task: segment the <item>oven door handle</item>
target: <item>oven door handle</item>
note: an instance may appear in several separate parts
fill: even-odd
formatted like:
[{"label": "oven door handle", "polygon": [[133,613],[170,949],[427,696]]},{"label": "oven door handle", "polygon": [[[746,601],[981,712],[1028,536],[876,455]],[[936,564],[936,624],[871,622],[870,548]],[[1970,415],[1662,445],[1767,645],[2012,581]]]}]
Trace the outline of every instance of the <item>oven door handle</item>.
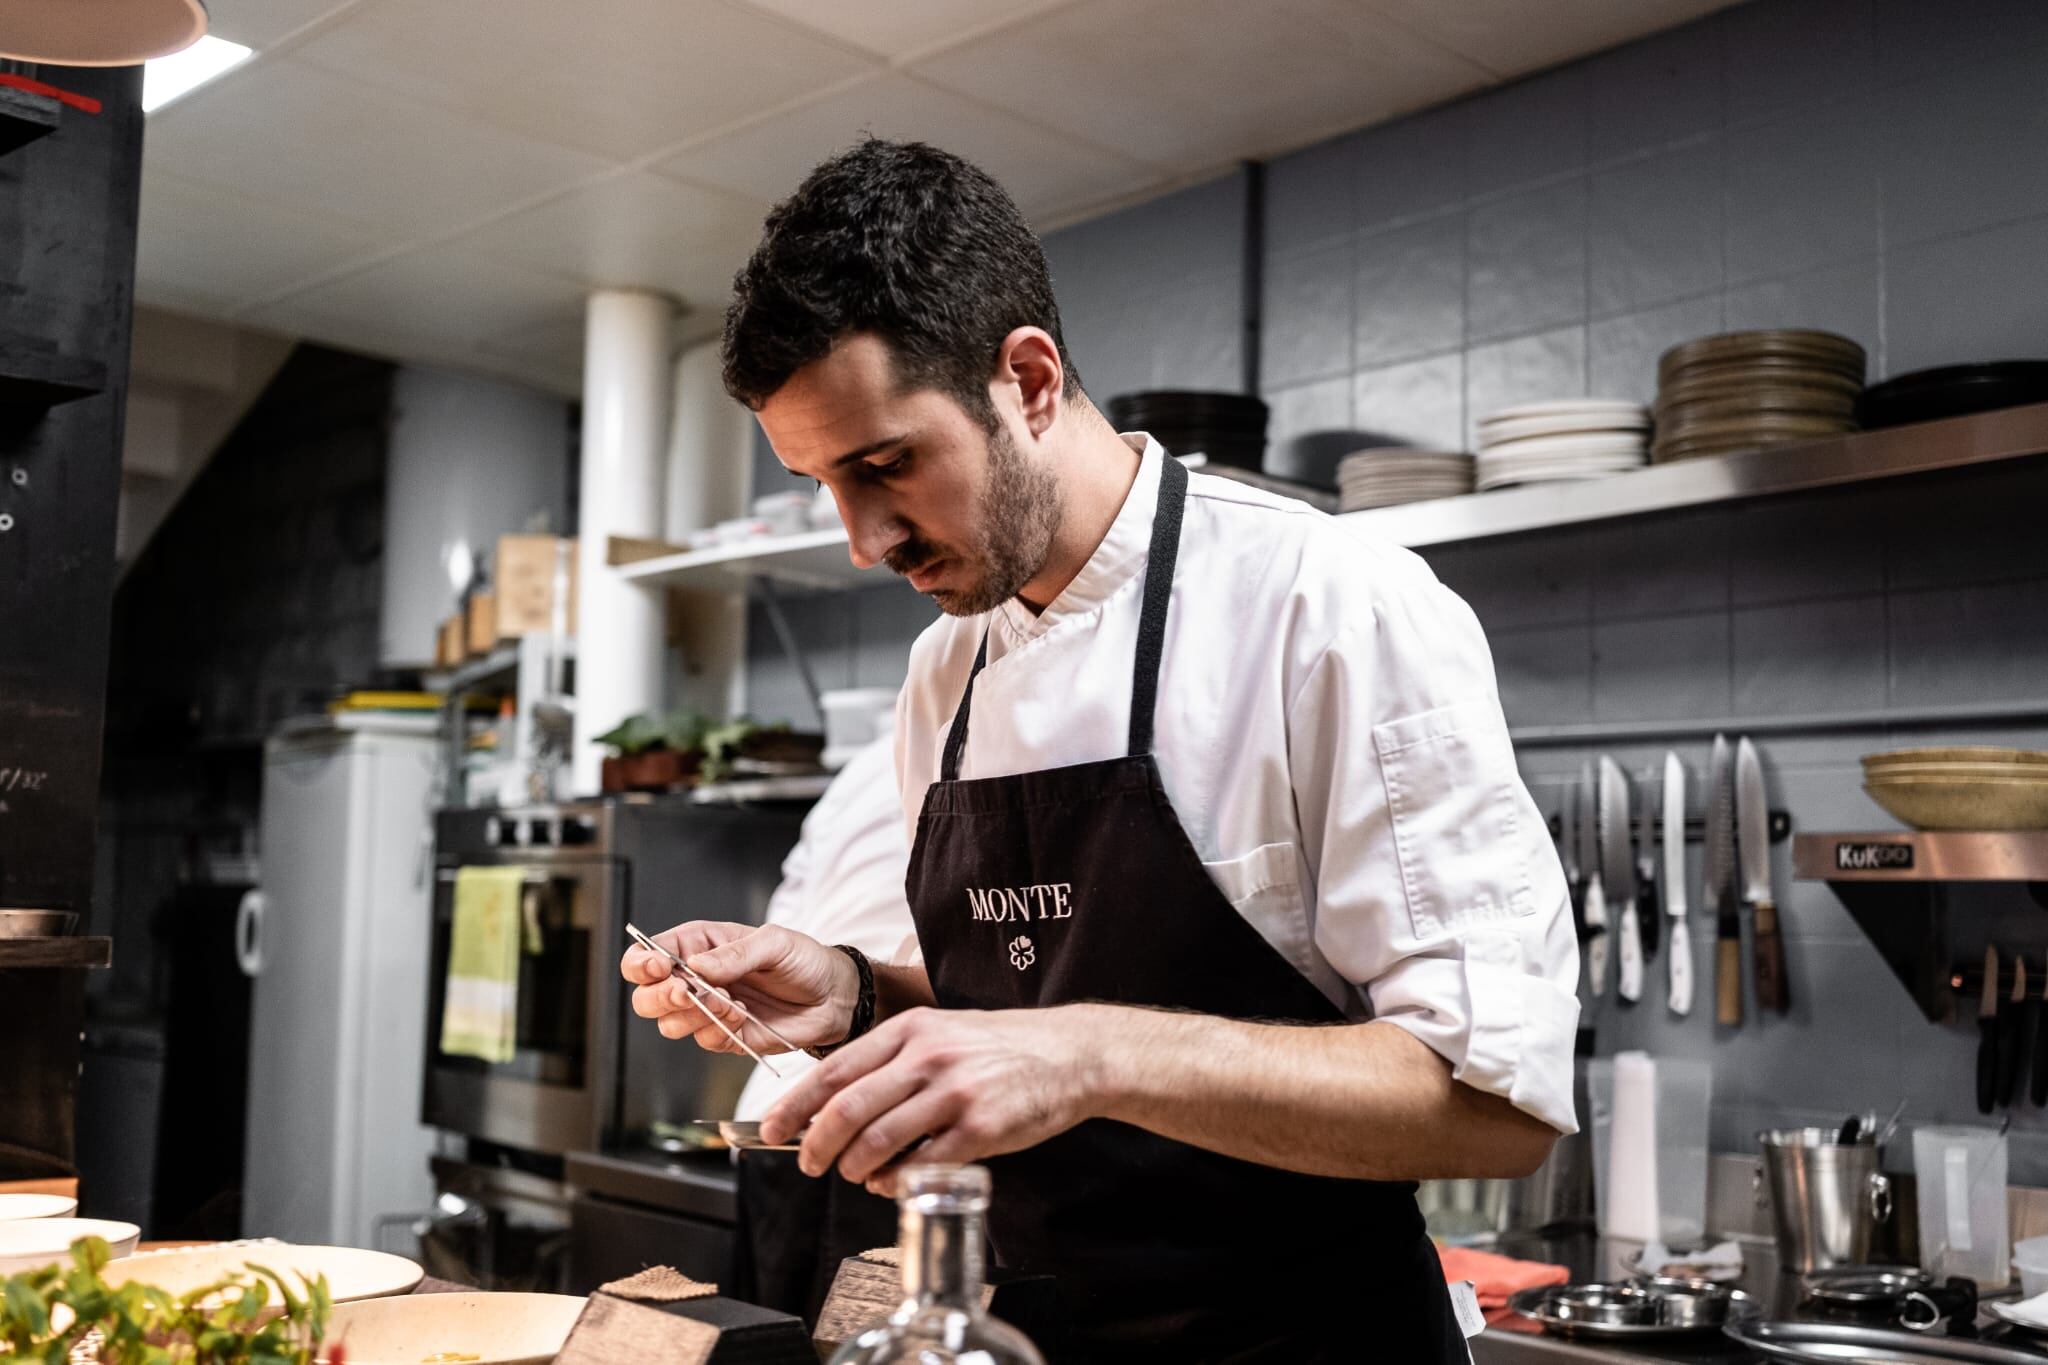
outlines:
[{"label": "oven door handle", "polygon": [[261,889],[251,889],[244,894],[239,903],[236,918],[234,940],[237,963],[244,974],[252,978],[259,976],[263,966],[261,938],[261,926],[267,902]]}]

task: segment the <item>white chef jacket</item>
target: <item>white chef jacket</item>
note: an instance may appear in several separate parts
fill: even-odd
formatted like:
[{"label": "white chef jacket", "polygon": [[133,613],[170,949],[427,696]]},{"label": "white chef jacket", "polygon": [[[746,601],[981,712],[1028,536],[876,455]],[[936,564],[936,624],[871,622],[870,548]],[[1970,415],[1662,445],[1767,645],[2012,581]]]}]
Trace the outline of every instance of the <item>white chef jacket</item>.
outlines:
[{"label": "white chef jacket", "polygon": [[[1154,750],[1173,809],[1222,894],[1266,940],[1352,1018],[1376,1017],[1406,1029],[1448,1060],[1460,1082],[1503,1097],[1562,1132],[1576,1131],[1572,1095],[1578,953],[1565,880],[1544,821],[1518,776],[1488,648],[1473,612],[1413,554],[1355,531],[1299,502],[1199,472],[1190,478],[1159,686]],[[1041,615],[1012,600],[976,618],[940,617],[916,642],[898,707],[897,756],[905,816],[912,834],[984,630],[989,644],[959,775],[988,778],[1111,758],[1127,751],[1132,666],[1163,448],[1142,433],[1124,438],[1143,453],[1138,475],[1109,532],[1077,576]]]},{"label": "white chef jacket", "polygon": [[[802,823],[799,840],[782,865],[782,878],[767,907],[766,922],[786,926],[829,944],[847,944],[878,960],[887,960],[914,930],[904,891],[909,856],[893,763],[893,740],[886,735],[860,749],[834,779]],[[735,1107],[736,1119],[758,1120],[815,1062],[805,1053],[775,1056],[779,1079],[757,1064]]]}]

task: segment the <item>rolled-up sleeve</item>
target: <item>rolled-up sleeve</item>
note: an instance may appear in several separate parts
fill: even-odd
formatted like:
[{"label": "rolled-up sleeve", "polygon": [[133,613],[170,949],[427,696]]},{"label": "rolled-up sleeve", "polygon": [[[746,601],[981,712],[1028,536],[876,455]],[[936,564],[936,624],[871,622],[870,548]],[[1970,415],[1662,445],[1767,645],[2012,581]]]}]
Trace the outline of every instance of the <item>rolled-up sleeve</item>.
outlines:
[{"label": "rolled-up sleeve", "polygon": [[1422,572],[1417,579],[1376,597],[1370,619],[1349,618],[1312,662],[1289,709],[1289,758],[1305,861],[1314,879],[1313,934],[1316,948],[1335,970],[1364,990],[1377,1018],[1407,1030],[1447,1060],[1461,1083],[1504,1098],[1563,1133],[1575,1132],[1572,1073],[1577,1017],[1577,948],[1565,882],[1548,830],[1517,771],[1483,634],[1469,607]]}]

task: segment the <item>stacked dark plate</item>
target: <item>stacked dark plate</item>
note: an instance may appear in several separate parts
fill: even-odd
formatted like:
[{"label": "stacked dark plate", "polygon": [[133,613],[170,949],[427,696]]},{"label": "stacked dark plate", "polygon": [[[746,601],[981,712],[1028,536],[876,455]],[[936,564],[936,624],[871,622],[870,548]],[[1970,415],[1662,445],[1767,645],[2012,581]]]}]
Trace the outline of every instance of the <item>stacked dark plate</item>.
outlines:
[{"label": "stacked dark plate", "polygon": [[1266,443],[1267,405],[1257,397],[1225,392],[1183,391],[1144,391],[1112,397],[1108,405],[1108,416],[1118,431],[1145,431],[1175,455],[1184,456],[1200,453],[1212,461],[1253,470],[1262,469]]},{"label": "stacked dark plate", "polygon": [[1859,410],[1863,428],[1876,429],[2048,401],[2048,361],[2032,360],[1948,366],[1909,373],[1870,387],[1863,393]]},{"label": "stacked dark plate", "polygon": [[1848,338],[1813,330],[1773,329],[1712,335],[1675,346],[1660,358],[1652,458],[1658,462],[1718,455],[1787,442],[1813,439],[1857,430],[1857,400],[1863,389],[1866,358],[1862,347]]}]

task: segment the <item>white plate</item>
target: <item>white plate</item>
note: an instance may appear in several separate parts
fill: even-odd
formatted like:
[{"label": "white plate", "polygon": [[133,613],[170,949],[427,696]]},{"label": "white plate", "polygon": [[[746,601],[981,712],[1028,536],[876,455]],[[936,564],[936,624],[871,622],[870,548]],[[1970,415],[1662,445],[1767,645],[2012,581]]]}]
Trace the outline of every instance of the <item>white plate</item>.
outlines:
[{"label": "white plate", "polygon": [[1578,432],[1580,433],[1530,437],[1498,442],[1482,441],[1478,456],[1482,461],[1490,457],[1508,454],[1523,456],[1566,454],[1576,455],[1639,454],[1646,452],[1648,443],[1644,434],[1637,432]]},{"label": "white plate", "polygon": [[113,1258],[129,1257],[139,1240],[139,1226],[127,1222],[67,1217],[47,1217],[0,1222],[0,1276],[68,1261],[72,1242],[92,1235],[109,1242]]},{"label": "white plate", "polygon": [[77,1199],[66,1195],[31,1193],[0,1193],[0,1221],[65,1217],[74,1216],[77,1206]]},{"label": "white plate", "polygon": [[1651,426],[1649,413],[1640,410],[1635,416],[1603,416],[1599,414],[1538,416],[1508,419],[1481,425],[1478,437],[1483,445],[1507,441],[1554,435],[1581,433],[1648,432]]},{"label": "white plate", "polygon": [[112,1285],[132,1281],[149,1284],[173,1294],[181,1294],[260,1265],[293,1281],[294,1293],[317,1275],[326,1275],[332,1300],[339,1303],[403,1294],[417,1285],[424,1274],[420,1265],[392,1254],[351,1247],[305,1246],[276,1242],[246,1242],[145,1253],[108,1268],[103,1277]]},{"label": "white plate", "polygon": [[1571,415],[1608,417],[1623,416],[1644,411],[1643,405],[1626,400],[1587,398],[1562,398],[1521,404],[1498,410],[1481,418],[1480,425],[1531,417],[1567,414]]},{"label": "white plate", "polygon": [[429,1293],[337,1306],[330,1318],[325,1346],[343,1346],[348,1365],[416,1365],[439,1354],[457,1355],[477,1361],[479,1365],[544,1365],[557,1356],[588,1301],[584,1297],[533,1293]]},{"label": "white plate", "polygon": [[1477,491],[1489,491],[1497,488],[1527,484],[1573,481],[1581,481],[1605,477],[1624,471],[1574,469],[1560,472],[1532,473],[1512,470],[1481,477],[1477,482]]}]

